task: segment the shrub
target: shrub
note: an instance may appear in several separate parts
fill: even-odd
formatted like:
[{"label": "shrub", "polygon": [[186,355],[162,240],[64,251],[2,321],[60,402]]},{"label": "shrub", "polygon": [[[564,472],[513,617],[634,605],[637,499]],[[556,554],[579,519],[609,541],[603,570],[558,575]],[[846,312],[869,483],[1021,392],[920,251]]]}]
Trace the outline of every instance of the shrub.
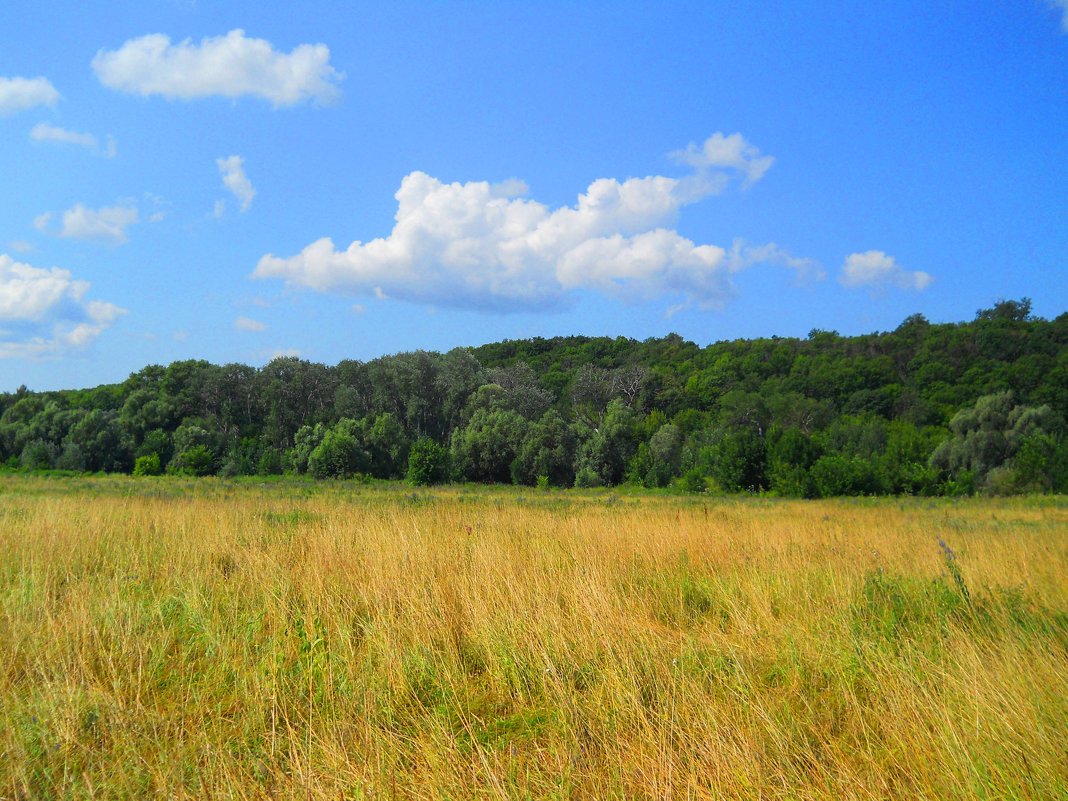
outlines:
[{"label": "shrub", "polygon": [[311,453],[308,462],[308,470],[317,478],[349,478],[360,472],[366,472],[370,465],[370,457],[354,436],[340,424],[327,432],[322,441]]},{"label": "shrub", "polygon": [[442,445],[427,437],[422,437],[411,446],[408,456],[408,466],[406,479],[411,485],[424,486],[444,482],[448,476],[448,464],[447,451]]},{"label": "shrub", "polygon": [[257,464],[257,474],[262,476],[267,475],[279,475],[283,473],[282,454],[277,448],[271,447],[266,447],[261,454]]},{"label": "shrub", "polygon": [[133,471],[133,475],[138,476],[158,476],[162,472],[159,454],[153,453],[147,455],[141,456],[136,459]]},{"label": "shrub", "polygon": [[215,466],[215,455],[206,445],[195,445],[177,455],[168,467],[169,471],[179,475],[204,476],[213,474]]},{"label": "shrub", "polygon": [[20,466],[25,469],[32,470],[44,470],[52,468],[55,447],[41,439],[35,439],[26,444],[19,458]]},{"label": "shrub", "polygon": [[604,485],[603,479],[599,473],[591,467],[587,466],[583,466],[577,472],[574,486],[577,488],[591,488],[600,487]]}]

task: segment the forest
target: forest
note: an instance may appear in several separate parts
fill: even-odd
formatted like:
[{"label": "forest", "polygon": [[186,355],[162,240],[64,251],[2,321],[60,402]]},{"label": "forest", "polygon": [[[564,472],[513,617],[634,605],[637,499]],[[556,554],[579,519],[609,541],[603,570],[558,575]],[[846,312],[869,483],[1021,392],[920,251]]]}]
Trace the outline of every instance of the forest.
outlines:
[{"label": "forest", "polygon": [[416,485],[460,481],[556,487],[594,487],[630,484],[688,492],[757,493],[806,498],[880,494],[943,495],[1068,492],[1068,311],[1051,320],[1034,316],[1030,299],[999,301],[967,323],[932,323],[920,314],[910,316],[892,331],[849,337],[814,328],[805,339],[776,337],[698,345],[673,334],[645,340],[578,336],[508,341],[441,353],[418,351],[328,366],[294,357],[279,357],[262,367],[191,360],[144,367],[122,383],[79,390],[32,392],[23,387],[0,396],[0,470],[239,476],[305,474],[319,478],[406,479]]}]

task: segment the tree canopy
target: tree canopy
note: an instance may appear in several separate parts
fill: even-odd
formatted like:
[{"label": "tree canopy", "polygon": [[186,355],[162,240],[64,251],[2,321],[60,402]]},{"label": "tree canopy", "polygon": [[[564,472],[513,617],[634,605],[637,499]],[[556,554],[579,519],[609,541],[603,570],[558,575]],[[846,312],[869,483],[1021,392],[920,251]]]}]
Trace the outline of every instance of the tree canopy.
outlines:
[{"label": "tree canopy", "polygon": [[1068,313],[1049,321],[1035,316],[1027,299],[999,301],[967,323],[937,324],[912,314],[893,331],[850,337],[815,329],[804,339],[775,337],[697,345],[674,334],[646,340],[578,336],[507,341],[437,353],[418,351],[328,366],[293,357],[277,358],[261,368],[193,360],[144,367],[121,384],[37,394],[24,388],[0,396],[0,462],[9,469],[241,475],[292,472],[327,478],[408,476],[417,483],[456,480],[595,487],[629,481],[647,486],[804,496],[888,493],[1068,491]]}]

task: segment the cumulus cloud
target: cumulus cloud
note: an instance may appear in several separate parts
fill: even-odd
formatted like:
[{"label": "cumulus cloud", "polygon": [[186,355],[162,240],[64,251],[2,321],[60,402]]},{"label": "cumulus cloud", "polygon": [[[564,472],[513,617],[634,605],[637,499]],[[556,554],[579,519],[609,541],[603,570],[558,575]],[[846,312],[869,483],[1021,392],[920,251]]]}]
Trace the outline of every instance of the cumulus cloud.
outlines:
[{"label": "cumulus cloud", "polygon": [[276,107],[290,106],[306,101],[327,103],[340,94],[336,85],[344,76],[329,65],[330,49],[324,44],[301,44],[288,54],[276,51],[271,43],[263,39],[247,38],[243,30],[235,29],[224,36],[205,38],[197,45],[188,39],[174,45],[164,34],[153,34],[126,41],[118,50],[97,52],[91,66],[103,84],[113,89],[143,96],[159,95],[168,99],[188,100],[213,96],[233,98],[249,95],[265,98]]},{"label": "cumulus cloud", "polygon": [[724,168],[734,170],[745,176],[745,185],[751,185],[762,178],[774,163],[774,157],[761,154],[760,150],[746,142],[740,133],[726,135],[716,132],[700,145],[691,142],[685,149],[672,152],[671,157],[676,161],[701,170]]},{"label": "cumulus cloud", "polygon": [[58,92],[46,78],[40,77],[30,79],[21,77],[6,78],[0,76],[0,116],[12,114],[31,108],[44,105],[49,106],[53,105],[59,100],[60,96]]},{"label": "cumulus cloud", "polygon": [[234,322],[234,327],[239,330],[250,332],[261,332],[267,329],[267,324],[248,317],[240,316]]},{"label": "cumulus cloud", "polygon": [[59,237],[105,241],[120,244],[127,242],[126,229],[130,226],[139,222],[139,213],[137,208],[131,205],[119,205],[94,209],[88,208],[78,202],[74,207],[64,212]]},{"label": "cumulus cloud", "polygon": [[[216,163],[222,177],[224,186],[239,200],[241,213],[247,211],[251,204],[256,192],[246,174],[244,170],[243,157],[235,155],[224,158],[217,158]],[[217,217],[221,216],[222,209],[216,204],[215,213]]]},{"label": "cumulus cloud", "polygon": [[58,268],[39,268],[16,261],[6,254],[0,254],[0,345],[0,358],[29,358],[61,354],[66,351],[86,347],[127,311],[109,302],[85,299],[90,286],[87,282],[74,279],[69,271]]},{"label": "cumulus cloud", "polygon": [[107,136],[106,143],[102,148],[98,138],[93,134],[68,130],[42,122],[34,126],[30,133],[30,137],[35,141],[77,145],[109,158],[114,157],[117,151],[113,137]]},{"label": "cumulus cloud", "polygon": [[741,269],[766,260],[787,263],[790,255],[773,245],[730,252],[716,245],[694,243],[671,228],[681,208],[723,190],[734,176],[750,182],[768,168],[752,164],[764,159],[737,134],[720,140],[743,143],[740,159],[705,159],[695,174],[680,178],[657,176],[620,180],[604,178],[592,182],[574,205],[553,209],[525,197],[526,185],[519,181],[446,183],[422,172],[409,173],[401,182],[394,228],[388,236],[338,249],[329,237],[313,242],[296,255],[284,259],[268,253],[259,260],[253,277],[284,279],[287,283],[326,292],[340,291],[439,305],[506,311],[560,306],[576,290],[589,290],[628,302],[671,294],[708,308],[720,308],[734,293],[731,275]]},{"label": "cumulus cloud", "polygon": [[922,271],[909,271],[901,267],[894,258],[881,251],[872,250],[862,253],[854,253],[847,256],[838,281],[847,288],[860,288],[865,287],[876,289],[891,287],[904,290],[923,291],[934,279],[930,274]]}]

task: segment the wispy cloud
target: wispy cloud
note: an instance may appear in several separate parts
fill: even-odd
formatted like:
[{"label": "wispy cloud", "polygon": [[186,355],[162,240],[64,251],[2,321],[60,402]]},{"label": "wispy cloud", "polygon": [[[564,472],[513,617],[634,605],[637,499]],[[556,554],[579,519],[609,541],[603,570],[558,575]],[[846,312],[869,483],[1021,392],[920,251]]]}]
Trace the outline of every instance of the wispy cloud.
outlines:
[{"label": "wispy cloud", "polygon": [[246,37],[243,30],[236,29],[223,36],[205,38],[197,45],[188,39],[174,45],[164,34],[153,34],[129,40],[115,51],[100,50],[92,61],[92,67],[102,83],[110,88],[133,94],[187,100],[216,96],[231,98],[255,96],[269,100],[275,107],[290,106],[307,101],[328,103],[340,95],[336,84],[345,77],[329,64],[330,52],[325,44],[301,44],[288,54],[277,51],[267,40]]},{"label": "wispy cloud", "polygon": [[[230,191],[240,203],[240,212],[246,212],[257,194],[245,172],[243,156],[232,155],[228,157],[216,159],[216,162],[226,189]],[[215,217],[221,217],[223,209],[217,203],[215,209]]]},{"label": "wispy cloud", "polygon": [[810,258],[796,257],[773,242],[760,245],[753,245],[736,238],[729,253],[729,262],[731,269],[737,272],[759,264],[776,264],[794,271],[798,282],[822,281],[827,277],[826,272],[816,260]]},{"label": "wispy cloud", "polygon": [[0,116],[13,114],[33,107],[53,105],[60,99],[60,95],[48,79],[41,77],[32,78],[16,77],[8,78],[0,77]]},{"label": "wispy cloud", "polygon": [[105,157],[112,158],[117,154],[117,148],[114,138],[110,136],[106,137],[105,144],[101,147],[100,140],[93,134],[68,130],[42,122],[34,126],[30,133],[30,137],[35,141],[76,145],[87,149]]},{"label": "wispy cloud", "polygon": [[234,322],[234,328],[238,330],[249,332],[261,332],[267,330],[267,325],[264,323],[251,318],[240,316]]},{"label": "wispy cloud", "polygon": [[676,161],[698,169],[732,169],[744,175],[747,186],[759,181],[774,164],[774,158],[761,153],[759,149],[748,143],[740,133],[735,133],[728,136],[721,133],[715,133],[699,145],[691,143],[684,149],[676,151],[669,155]]},{"label": "wispy cloud", "polygon": [[881,251],[872,250],[862,253],[854,253],[847,256],[838,280],[846,288],[859,288],[884,289],[889,287],[905,290],[921,291],[931,284],[934,278],[927,272],[906,270],[892,257]]},{"label": "wispy cloud", "polygon": [[1058,10],[1061,15],[1061,29],[1063,33],[1068,33],[1068,0],[1048,0],[1050,6]]}]

